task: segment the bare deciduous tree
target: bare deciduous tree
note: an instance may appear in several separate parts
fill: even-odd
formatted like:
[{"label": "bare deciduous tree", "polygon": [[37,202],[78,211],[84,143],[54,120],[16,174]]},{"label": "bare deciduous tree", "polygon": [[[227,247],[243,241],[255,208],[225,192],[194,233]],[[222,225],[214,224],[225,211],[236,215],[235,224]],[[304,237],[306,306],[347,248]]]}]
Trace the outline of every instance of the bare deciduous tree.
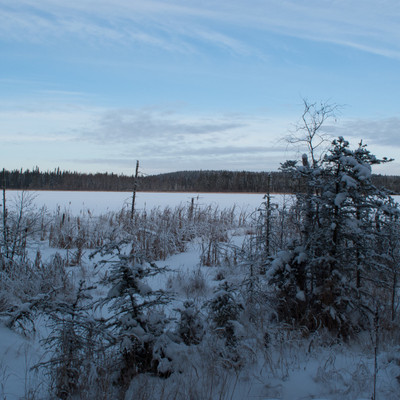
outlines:
[{"label": "bare deciduous tree", "polygon": [[304,109],[300,121],[295,126],[294,131],[285,138],[287,143],[307,148],[308,156],[310,157],[313,169],[317,166],[321,160],[323,155],[323,151],[320,151],[322,145],[329,140],[327,131],[322,128],[326,127],[326,121],[330,119],[335,119],[340,110],[340,106],[336,104],[331,104],[327,102],[311,103],[307,99],[303,99]]}]

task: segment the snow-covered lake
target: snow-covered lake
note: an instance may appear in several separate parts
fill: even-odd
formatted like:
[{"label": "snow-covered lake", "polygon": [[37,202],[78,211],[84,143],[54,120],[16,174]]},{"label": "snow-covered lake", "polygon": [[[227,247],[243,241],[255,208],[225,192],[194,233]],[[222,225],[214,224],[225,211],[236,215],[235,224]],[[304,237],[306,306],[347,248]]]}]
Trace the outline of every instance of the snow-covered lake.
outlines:
[{"label": "snow-covered lake", "polygon": [[[95,192],[73,191],[27,191],[28,195],[32,196],[34,205],[39,208],[45,206],[49,212],[55,211],[59,206],[61,210],[69,210],[72,214],[77,215],[82,212],[90,211],[94,216],[112,211],[115,212],[120,210],[125,207],[131,209],[132,194],[128,192]],[[236,207],[238,211],[251,212],[258,208],[263,201],[264,194],[260,193],[217,193],[163,192],[138,192],[136,195],[136,209],[141,210],[145,209],[149,210],[156,207],[164,208],[168,206],[172,208],[181,205],[188,205],[194,197],[195,204],[201,206],[206,206],[210,205],[222,209]],[[286,201],[290,201],[291,195],[276,194],[271,196],[271,202],[281,204]],[[7,191],[7,200],[8,204],[17,201],[21,195],[22,191]],[[393,196],[396,201],[400,203],[400,196]]]},{"label": "snow-covered lake", "polygon": [[[93,214],[100,214],[112,211],[118,211],[125,207],[129,208],[132,200],[132,194],[128,192],[89,192],[67,191],[30,191],[28,195],[33,196],[35,205],[40,208],[44,206],[51,212],[55,211],[59,206],[62,210],[67,209],[73,214],[79,214],[80,212],[89,210]],[[196,204],[203,206],[217,206],[222,209],[231,207],[235,205],[238,209],[251,212],[259,206],[263,200],[263,194],[258,193],[254,194],[244,193],[200,193],[142,192],[136,193],[136,209],[140,210],[147,209],[151,209],[155,207],[175,207],[181,205],[189,204],[193,197]],[[15,200],[21,195],[21,191],[9,191],[7,194],[8,202]],[[276,201],[283,195],[275,195]]]}]

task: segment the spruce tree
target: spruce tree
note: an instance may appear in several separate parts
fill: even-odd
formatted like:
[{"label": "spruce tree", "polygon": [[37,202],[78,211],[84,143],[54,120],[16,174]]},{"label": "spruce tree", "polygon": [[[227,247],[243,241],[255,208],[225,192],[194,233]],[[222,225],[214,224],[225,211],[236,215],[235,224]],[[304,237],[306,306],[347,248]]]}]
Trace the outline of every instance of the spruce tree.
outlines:
[{"label": "spruce tree", "polygon": [[146,372],[157,373],[157,361],[152,352],[157,339],[164,333],[166,319],[160,307],[168,302],[169,298],[163,290],[152,290],[147,281],[151,277],[165,271],[165,268],[159,268],[155,263],[146,261],[144,257],[132,251],[125,253],[128,244],[122,242],[118,244],[112,244],[103,248],[101,252],[103,259],[102,263],[106,263],[111,266],[102,283],[110,288],[107,294],[99,303],[100,306],[107,306],[110,316],[106,321],[106,326],[111,335],[110,347],[115,348],[116,360],[116,382],[122,395],[128,387],[130,382],[135,375]]},{"label": "spruce tree", "polygon": [[302,192],[298,193],[297,198],[301,212],[301,234],[291,246],[279,253],[272,263],[268,273],[271,281],[275,284],[278,290],[278,311],[281,319],[305,326],[312,330],[325,327],[343,336],[348,335],[361,327],[371,310],[370,300],[374,289],[370,282],[377,273],[375,261],[379,252],[384,253],[388,248],[377,249],[375,245],[378,241],[380,221],[398,212],[387,192],[374,186],[371,179],[371,166],[389,161],[388,159],[378,159],[368,151],[362,143],[354,150],[350,149],[349,143],[341,137],[332,142],[332,146],[319,163],[308,164],[307,156],[303,156],[302,165],[294,163],[286,163],[284,169],[303,182]]}]

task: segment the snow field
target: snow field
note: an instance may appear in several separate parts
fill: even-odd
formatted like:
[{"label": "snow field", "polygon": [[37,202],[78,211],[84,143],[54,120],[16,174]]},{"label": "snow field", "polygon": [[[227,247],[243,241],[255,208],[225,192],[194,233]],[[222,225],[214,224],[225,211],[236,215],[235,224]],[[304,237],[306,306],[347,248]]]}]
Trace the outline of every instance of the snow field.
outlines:
[{"label": "snow field", "polygon": [[[132,198],[132,194],[128,192],[89,192],[67,191],[26,191],[33,197],[35,206],[39,208],[45,206],[50,212],[54,212],[59,206],[62,211],[68,210],[75,215],[89,212],[94,215],[104,214],[110,211],[115,212],[120,211],[123,206],[130,210]],[[239,209],[247,212],[251,212],[259,206],[263,198],[263,194],[257,193],[189,193],[159,192],[137,192],[135,201],[137,210],[149,210],[159,207],[163,208],[167,206],[173,208],[180,205],[188,205],[193,199],[199,206],[209,206],[218,207],[221,209],[229,208],[235,205]],[[21,195],[22,191],[10,191],[10,199],[16,199]],[[282,197],[282,195],[276,195],[277,199]]]},{"label": "snow field", "polygon": [[[307,338],[287,327],[277,326],[269,320],[262,321],[263,327],[258,331],[251,327],[245,318],[236,328],[242,331],[243,341],[240,350],[244,356],[244,367],[233,371],[223,367],[220,360],[215,365],[210,361],[218,359],[219,341],[209,338],[195,349],[175,344],[170,349],[182,371],[165,380],[147,375],[139,375],[132,382],[125,396],[125,400],[156,399],[248,399],[281,400],[311,399],[318,400],[350,399],[359,400],[370,399],[372,390],[373,354],[371,338],[366,337],[356,345],[333,342],[330,336],[323,332]],[[147,282],[154,290],[160,289],[175,293],[173,299],[165,309],[166,314],[177,317],[176,309],[189,299],[199,306],[210,298],[220,282],[226,280],[236,285],[246,276],[247,270],[239,265],[206,266],[201,263],[202,249],[208,242],[205,233],[203,239],[197,235],[187,243],[183,252],[167,255],[165,259],[157,261],[157,266],[169,268],[167,273],[149,278]],[[37,334],[27,338],[0,325],[0,399],[46,399],[46,389],[39,378],[35,377],[29,368],[44,358],[40,338],[47,334],[44,320],[37,321]],[[82,224],[88,222],[96,232],[104,225],[114,223],[117,218],[113,213],[118,212],[122,204],[129,209],[129,193],[110,193],[36,192],[35,204],[38,209],[44,204],[51,214],[58,208],[67,211],[71,218],[80,216]],[[216,206],[221,210],[236,204],[239,213],[243,210],[248,216],[262,203],[262,195],[218,194],[160,194],[138,193],[137,210],[150,210],[155,207],[188,205],[193,197],[201,207]],[[390,346],[381,350],[378,380],[378,392],[381,399],[398,399],[398,385],[397,378],[400,368],[390,356],[393,350]],[[67,271],[75,286],[82,277],[95,284],[107,273],[107,264],[93,270],[93,264],[101,259],[98,255],[93,261],[88,259],[91,249],[84,249],[78,264],[67,267]],[[43,260],[48,260],[57,250],[63,258],[73,259],[77,250],[50,247],[48,239],[41,241],[36,238],[28,244],[31,259],[39,249]],[[247,237],[246,233],[252,231],[250,219],[247,225],[230,229],[227,234],[228,242],[240,247]],[[99,287],[91,294],[96,297],[105,296],[106,288]],[[264,346],[262,334],[267,331],[271,339],[268,346]],[[283,196],[273,196],[277,203],[282,204]],[[112,234],[112,228],[106,228],[104,235]],[[104,308],[101,312],[107,317],[108,310]]]}]

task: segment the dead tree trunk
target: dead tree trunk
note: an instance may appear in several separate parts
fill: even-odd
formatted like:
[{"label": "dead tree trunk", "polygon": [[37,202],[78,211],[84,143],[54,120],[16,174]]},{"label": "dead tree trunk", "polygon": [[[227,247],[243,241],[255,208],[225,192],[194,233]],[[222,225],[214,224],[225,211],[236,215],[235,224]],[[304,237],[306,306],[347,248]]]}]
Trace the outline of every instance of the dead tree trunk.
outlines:
[{"label": "dead tree trunk", "polygon": [[132,197],[131,214],[131,220],[133,220],[135,209],[135,203],[137,187],[138,174],[139,168],[139,160],[137,160],[136,164],[136,168],[134,181]]},{"label": "dead tree trunk", "polygon": [[2,184],[3,204],[3,248],[6,258],[8,258],[8,235],[7,218],[6,197],[6,183],[5,170],[3,167],[3,180]]}]

